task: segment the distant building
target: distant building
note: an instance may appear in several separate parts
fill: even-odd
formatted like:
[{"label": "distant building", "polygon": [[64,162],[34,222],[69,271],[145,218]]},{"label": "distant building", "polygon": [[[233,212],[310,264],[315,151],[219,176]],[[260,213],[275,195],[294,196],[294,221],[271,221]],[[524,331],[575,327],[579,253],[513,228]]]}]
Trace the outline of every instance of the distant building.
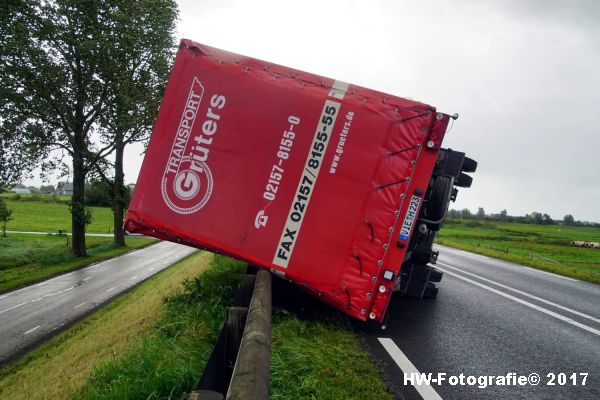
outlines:
[{"label": "distant building", "polygon": [[42,185],[39,190],[41,193],[48,194],[52,194],[56,193],[56,190],[54,186],[52,185]]},{"label": "distant building", "polygon": [[130,194],[133,194],[136,184],[135,183],[131,183],[127,185],[126,185],[129,190]]},{"label": "distant building", "polygon": [[32,193],[31,189],[27,188],[14,188],[12,191],[17,194],[30,194]]},{"label": "distant building", "polygon": [[57,186],[57,193],[60,195],[67,195],[71,196],[73,193],[73,183],[69,182],[59,182]]}]

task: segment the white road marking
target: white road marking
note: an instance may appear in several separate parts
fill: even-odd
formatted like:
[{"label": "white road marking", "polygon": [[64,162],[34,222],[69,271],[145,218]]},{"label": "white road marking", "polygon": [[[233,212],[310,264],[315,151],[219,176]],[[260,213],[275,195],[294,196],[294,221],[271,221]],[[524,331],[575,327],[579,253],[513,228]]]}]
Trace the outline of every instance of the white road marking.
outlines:
[{"label": "white road marking", "polygon": [[547,275],[564,279],[571,281],[575,281],[577,282],[579,280],[552,273],[538,269],[533,268],[529,267],[524,267],[532,271],[537,272],[543,273]]},{"label": "white road marking", "polygon": [[92,278],[91,277],[91,276],[89,276],[85,278],[81,281],[86,281]]},{"label": "white road marking", "polygon": [[29,302],[25,302],[14,306],[1,311],[0,310],[0,314],[1,314],[8,311],[12,310],[28,303]]},{"label": "white road marking", "polygon": [[480,287],[487,290],[514,301],[536,310],[580,328],[582,329],[600,336],[600,330],[595,329],[566,317],[544,308],[493,288],[448,270],[438,267],[438,269],[450,275]]},{"label": "white road marking", "polygon": [[52,296],[66,292],[71,290],[74,289],[75,286],[72,286],[72,287],[56,292],[48,294],[43,296],[44,298]]},{"label": "white road marking", "polygon": [[138,276],[136,275],[132,277],[131,280],[135,280]]},{"label": "white road marking", "polygon": [[33,332],[39,328],[40,328],[40,325],[37,326],[25,332],[24,331],[24,335],[25,335],[29,334]]},{"label": "white road marking", "polygon": [[86,304],[85,302],[82,303],[74,307],[74,309],[76,309]]},{"label": "white road marking", "polygon": [[53,331],[60,328],[60,327],[64,326],[64,322],[62,323],[61,323],[58,325],[52,328],[51,331]]},{"label": "white road marking", "polygon": [[[379,341],[384,348],[392,358],[404,374],[411,374],[415,376],[421,373],[418,370],[399,348],[391,338],[378,338]],[[433,388],[433,387],[424,383],[413,384],[414,387],[424,400],[443,400]]]},{"label": "white road marking", "polygon": [[109,292],[115,289],[117,287],[112,287],[108,289],[107,292]]},{"label": "white road marking", "polygon": [[8,296],[9,295],[2,295],[4,296],[0,296],[0,300]]},{"label": "white road marking", "polygon": [[148,269],[150,270],[148,271],[152,271],[156,268],[152,267]]},{"label": "white road marking", "polygon": [[32,300],[31,299],[31,303],[33,303],[39,301],[43,299],[41,296],[40,298],[39,298]]},{"label": "white road marking", "polygon": [[489,282],[495,285],[520,294],[534,299],[579,316],[588,319],[600,324],[600,319],[594,317],[589,315],[582,312],[577,311],[567,307],[544,299],[534,295],[527,293],[511,287],[469,272],[460,269],[449,265],[445,263],[438,262],[436,263],[460,272],[477,278],[484,281]]}]

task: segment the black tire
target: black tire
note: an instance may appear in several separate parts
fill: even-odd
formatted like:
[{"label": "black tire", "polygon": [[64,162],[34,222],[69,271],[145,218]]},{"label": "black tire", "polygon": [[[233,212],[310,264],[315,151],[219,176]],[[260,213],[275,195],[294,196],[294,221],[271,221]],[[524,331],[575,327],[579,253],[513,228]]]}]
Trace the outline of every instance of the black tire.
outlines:
[{"label": "black tire", "polygon": [[472,181],[474,179],[470,176],[466,174],[461,172],[457,180],[455,181],[455,185],[461,187],[468,188],[472,185]]},{"label": "black tire", "polygon": [[472,173],[476,171],[478,165],[477,161],[474,160],[468,157],[464,157],[463,163],[462,166],[462,171],[465,172]]},{"label": "black tire", "polygon": [[427,219],[437,221],[443,217],[450,198],[452,187],[451,178],[444,176],[438,176],[435,180],[427,208]]}]

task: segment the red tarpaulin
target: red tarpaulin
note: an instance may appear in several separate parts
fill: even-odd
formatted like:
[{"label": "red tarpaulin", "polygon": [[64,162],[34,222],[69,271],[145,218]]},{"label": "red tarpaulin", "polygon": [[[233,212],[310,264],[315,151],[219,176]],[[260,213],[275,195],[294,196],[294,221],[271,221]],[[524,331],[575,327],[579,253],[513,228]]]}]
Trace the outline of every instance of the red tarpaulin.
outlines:
[{"label": "red tarpaulin", "polygon": [[397,277],[411,235],[413,218],[421,205],[449,118],[428,105],[183,40],[180,46],[126,218],[125,229],[230,255],[282,275],[355,318],[382,320],[393,288],[392,274]]}]

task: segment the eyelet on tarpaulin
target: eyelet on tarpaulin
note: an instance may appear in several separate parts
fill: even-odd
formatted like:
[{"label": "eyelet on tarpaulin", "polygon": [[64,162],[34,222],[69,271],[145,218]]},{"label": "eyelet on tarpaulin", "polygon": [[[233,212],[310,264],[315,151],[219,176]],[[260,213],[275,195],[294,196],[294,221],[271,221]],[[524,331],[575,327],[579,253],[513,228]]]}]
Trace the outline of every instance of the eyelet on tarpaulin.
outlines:
[{"label": "eyelet on tarpaulin", "polygon": [[[368,207],[363,211],[364,219],[369,221],[377,239],[377,247],[373,243],[371,230],[363,230],[363,234],[356,238],[353,248],[357,250],[352,261],[356,264],[356,258],[360,257],[362,268],[358,270],[354,266],[354,274],[364,278],[372,276],[371,288],[368,292],[370,296],[366,298],[368,305],[367,309],[371,309],[376,298],[389,297],[392,288],[386,288],[384,293],[375,290],[379,279],[374,279],[381,275],[381,271],[385,266],[385,260],[396,235],[396,228],[399,224],[400,214],[398,210],[403,209],[409,186],[422,150],[421,123],[418,127],[406,128],[396,123],[385,148],[395,148],[396,150],[387,152],[382,157],[375,171],[374,179],[378,182],[387,182],[387,184],[376,184],[367,201]],[[393,173],[404,173],[409,175],[399,180]],[[353,279],[349,276],[344,276],[344,283]],[[415,144],[406,146],[408,139]],[[405,146],[404,150],[398,147],[402,142]],[[422,124],[429,124],[427,118]],[[399,269],[400,265],[394,269]]]}]

